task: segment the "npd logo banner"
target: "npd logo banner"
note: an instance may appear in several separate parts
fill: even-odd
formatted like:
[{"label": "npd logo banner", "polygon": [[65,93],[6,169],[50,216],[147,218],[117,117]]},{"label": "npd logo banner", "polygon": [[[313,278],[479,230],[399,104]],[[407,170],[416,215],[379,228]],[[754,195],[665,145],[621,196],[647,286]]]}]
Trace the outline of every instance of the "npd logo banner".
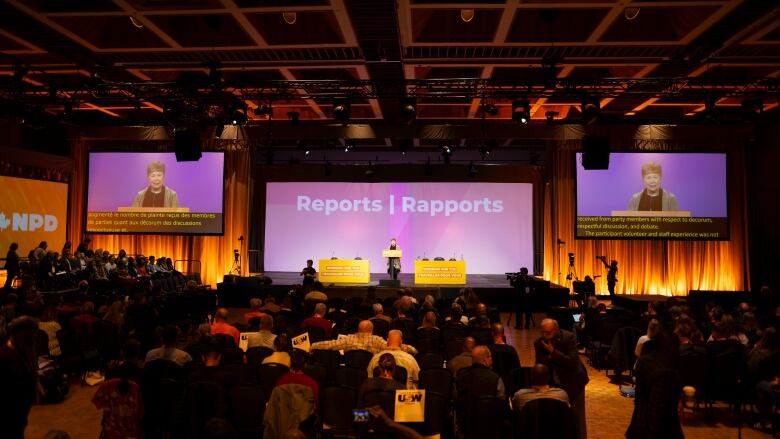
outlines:
[{"label": "npd logo banner", "polygon": [[68,187],[66,183],[51,182],[47,181],[12,177],[0,176],[0,257],[4,257],[9,245],[14,241],[19,244],[18,254],[23,257],[41,241],[47,241],[51,250],[59,251],[66,240],[67,218]]}]

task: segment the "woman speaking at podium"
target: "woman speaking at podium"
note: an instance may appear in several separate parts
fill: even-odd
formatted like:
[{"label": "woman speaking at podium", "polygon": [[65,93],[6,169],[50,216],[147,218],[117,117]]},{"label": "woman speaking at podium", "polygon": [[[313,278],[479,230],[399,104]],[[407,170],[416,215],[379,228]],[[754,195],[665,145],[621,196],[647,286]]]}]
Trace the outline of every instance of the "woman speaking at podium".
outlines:
[{"label": "woman speaking at podium", "polygon": [[[399,272],[400,272],[401,268],[400,262],[400,258],[396,257],[388,257],[388,269],[387,271],[390,275],[393,280],[396,280]],[[397,245],[397,242],[395,238],[391,238],[390,243],[389,250],[400,250]]]}]

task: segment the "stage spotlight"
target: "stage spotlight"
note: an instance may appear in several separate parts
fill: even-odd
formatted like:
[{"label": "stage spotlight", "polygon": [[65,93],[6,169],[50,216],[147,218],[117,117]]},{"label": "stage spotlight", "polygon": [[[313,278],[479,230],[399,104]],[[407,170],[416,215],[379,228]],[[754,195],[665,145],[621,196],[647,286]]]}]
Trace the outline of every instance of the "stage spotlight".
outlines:
[{"label": "stage spotlight", "polygon": [[333,110],[333,118],[338,121],[343,125],[348,125],[350,118],[351,107],[348,98],[334,98],[332,112]]},{"label": "stage spotlight", "polygon": [[283,12],[282,16],[285,22],[290,25],[295,24],[297,20],[297,13],[295,12]]},{"label": "stage spotlight", "polygon": [[489,104],[483,104],[483,112],[488,115],[492,116],[496,116],[498,113],[498,109],[496,105],[491,103],[487,103]]},{"label": "stage spotlight", "polygon": [[449,145],[444,145],[442,148],[443,150],[441,154],[445,164],[450,164],[451,162],[451,158],[453,154],[454,150],[454,148]]},{"label": "stage spotlight", "polygon": [[298,125],[300,121],[300,113],[296,111],[291,111],[286,114],[290,118],[292,126],[293,125]]},{"label": "stage spotlight", "polygon": [[232,125],[244,125],[247,121],[247,109],[248,107],[246,103],[242,101],[238,101],[233,104],[230,113],[230,120]]},{"label": "stage spotlight", "polygon": [[309,146],[305,140],[300,140],[296,141],[296,146],[299,150],[303,151],[305,155],[309,155],[311,151]]},{"label": "stage spotlight", "polygon": [[262,104],[255,107],[253,111],[255,116],[269,116],[271,113],[272,109],[270,104]]},{"label": "stage spotlight", "polygon": [[546,120],[548,124],[552,124],[558,116],[560,114],[556,111],[546,111],[545,114]]},{"label": "stage spotlight", "polygon": [[344,152],[348,152],[353,151],[356,145],[356,140],[354,139],[345,139],[345,147]]},{"label": "stage spotlight", "polygon": [[490,144],[488,143],[483,143],[480,147],[479,151],[483,161],[486,157],[490,155],[492,148]]},{"label": "stage spotlight", "polygon": [[405,97],[400,99],[400,103],[399,114],[401,120],[407,123],[412,122],[416,117],[416,108],[417,102],[416,98],[412,97]]},{"label": "stage spotlight", "polygon": [[461,9],[460,12],[460,16],[462,21],[466,23],[471,22],[475,16],[475,10],[473,9]]},{"label": "stage spotlight", "polygon": [[600,111],[600,99],[595,96],[587,96],[582,100],[581,107],[581,112],[582,116],[583,124],[588,124],[592,123],[599,117]]},{"label": "stage spotlight", "polygon": [[512,103],[512,119],[519,122],[523,124],[527,124],[530,120],[531,116],[530,111],[530,104],[528,100],[524,99],[515,99]]},{"label": "stage spotlight", "polygon": [[224,124],[217,124],[215,128],[214,135],[215,139],[220,140],[224,131]]}]

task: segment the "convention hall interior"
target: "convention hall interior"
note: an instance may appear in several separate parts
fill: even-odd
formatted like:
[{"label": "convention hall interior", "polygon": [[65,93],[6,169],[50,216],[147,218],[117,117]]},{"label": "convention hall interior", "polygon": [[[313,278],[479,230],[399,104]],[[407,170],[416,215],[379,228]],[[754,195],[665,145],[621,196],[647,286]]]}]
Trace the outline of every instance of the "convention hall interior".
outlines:
[{"label": "convention hall interior", "polygon": [[780,177],[780,2],[741,0],[0,0],[0,304],[0,437],[9,439],[490,438],[780,438]]}]

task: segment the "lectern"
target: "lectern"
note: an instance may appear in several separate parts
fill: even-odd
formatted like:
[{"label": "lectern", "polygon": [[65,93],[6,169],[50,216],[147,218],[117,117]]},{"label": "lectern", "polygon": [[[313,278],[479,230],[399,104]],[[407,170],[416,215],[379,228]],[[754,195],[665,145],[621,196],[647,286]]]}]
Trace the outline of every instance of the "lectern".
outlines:
[{"label": "lectern", "polygon": [[[396,287],[400,287],[400,282],[397,278],[397,272],[395,268],[392,263],[392,260],[389,260],[389,272],[392,278],[388,280],[380,279],[380,286]],[[393,250],[389,249],[384,249],[382,252],[382,256],[389,259],[396,258],[400,259],[402,256],[402,250],[398,249]]]}]

